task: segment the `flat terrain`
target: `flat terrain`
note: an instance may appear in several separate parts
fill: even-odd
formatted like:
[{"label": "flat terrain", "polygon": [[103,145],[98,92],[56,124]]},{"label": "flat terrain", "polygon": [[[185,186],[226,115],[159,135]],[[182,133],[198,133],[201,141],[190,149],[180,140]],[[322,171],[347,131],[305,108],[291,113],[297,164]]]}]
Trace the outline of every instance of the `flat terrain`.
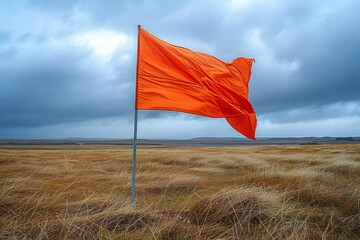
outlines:
[{"label": "flat terrain", "polygon": [[137,180],[137,200],[135,206],[130,204],[132,147],[124,145],[64,145],[58,144],[44,145],[0,145],[0,239],[273,239],[360,239],[360,144],[322,144],[315,145],[265,146],[171,146],[140,146],[138,153]]}]

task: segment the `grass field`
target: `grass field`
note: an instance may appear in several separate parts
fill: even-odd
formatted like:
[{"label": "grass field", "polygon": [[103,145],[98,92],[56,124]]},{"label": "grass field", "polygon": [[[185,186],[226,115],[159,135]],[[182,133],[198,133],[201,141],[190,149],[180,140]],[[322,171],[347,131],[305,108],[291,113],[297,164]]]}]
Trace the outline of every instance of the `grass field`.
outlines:
[{"label": "grass field", "polygon": [[24,146],[0,145],[0,239],[272,239],[360,239],[360,144],[323,144],[319,145],[217,147],[181,147],[141,146],[138,151],[137,182],[137,199],[135,207],[130,204],[131,186],[131,168],[132,146],[98,145],[32,145]]}]

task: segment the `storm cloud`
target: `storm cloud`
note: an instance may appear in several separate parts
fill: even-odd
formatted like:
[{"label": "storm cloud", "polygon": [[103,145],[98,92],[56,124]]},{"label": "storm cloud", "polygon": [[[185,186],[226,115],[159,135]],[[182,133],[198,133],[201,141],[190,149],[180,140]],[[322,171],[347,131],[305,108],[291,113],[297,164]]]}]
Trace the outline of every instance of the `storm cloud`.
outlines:
[{"label": "storm cloud", "polygon": [[[333,1],[287,1],[283,0],[267,1],[260,0],[198,1],[69,1],[39,1],[24,0],[20,1],[1,1],[0,9],[0,138],[112,137],[130,139],[133,119],[137,27],[138,23],[155,35],[171,43],[214,55],[225,61],[230,61],[240,56],[256,58],[250,85],[250,98],[259,119],[257,136],[339,136],[360,135],[360,33],[359,22],[360,2],[355,0]],[[140,115],[139,130],[140,137],[155,138],[188,138],[202,136],[240,136],[222,119],[209,119],[186,114],[152,111],[142,111]]]}]

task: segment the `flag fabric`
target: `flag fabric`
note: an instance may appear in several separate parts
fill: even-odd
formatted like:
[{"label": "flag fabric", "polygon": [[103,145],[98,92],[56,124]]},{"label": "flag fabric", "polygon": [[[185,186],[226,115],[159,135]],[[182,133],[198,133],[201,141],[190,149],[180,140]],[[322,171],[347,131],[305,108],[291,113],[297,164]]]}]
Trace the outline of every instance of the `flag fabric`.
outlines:
[{"label": "flag fabric", "polygon": [[248,99],[248,87],[251,74],[251,69],[254,59],[248,58],[236,58],[232,63],[222,61],[210,55],[190,50],[186,48],[170,44],[154,36],[145,30],[138,26],[138,49],[136,94],[135,99],[135,108],[142,110],[166,110],[182,112],[216,118],[225,118],[233,128],[248,138],[255,139],[255,133],[257,121],[255,112],[251,104]]}]

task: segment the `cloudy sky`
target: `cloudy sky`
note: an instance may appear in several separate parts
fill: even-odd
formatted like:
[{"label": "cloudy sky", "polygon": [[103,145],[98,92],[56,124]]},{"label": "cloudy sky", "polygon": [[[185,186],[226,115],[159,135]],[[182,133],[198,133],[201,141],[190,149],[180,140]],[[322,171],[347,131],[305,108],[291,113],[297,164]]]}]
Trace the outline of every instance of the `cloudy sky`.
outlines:
[{"label": "cloudy sky", "polygon": [[[360,0],[318,0],[314,1],[264,0],[215,0],[153,1],[139,0],[107,1],[85,0],[81,1],[65,0],[60,1],[50,0],[0,0],[0,138],[61,138],[65,137],[122,138],[132,138],[134,106],[134,85],[136,58],[137,25],[141,24],[148,31],[168,42],[213,55],[225,61],[230,61],[240,56],[256,58],[250,85],[250,98],[258,117],[257,137],[306,136],[360,136]],[[213,119],[186,114],[155,111],[140,111],[138,134],[140,138],[190,138],[204,136],[214,136],[241,137],[239,133],[232,129],[224,119]]]}]

